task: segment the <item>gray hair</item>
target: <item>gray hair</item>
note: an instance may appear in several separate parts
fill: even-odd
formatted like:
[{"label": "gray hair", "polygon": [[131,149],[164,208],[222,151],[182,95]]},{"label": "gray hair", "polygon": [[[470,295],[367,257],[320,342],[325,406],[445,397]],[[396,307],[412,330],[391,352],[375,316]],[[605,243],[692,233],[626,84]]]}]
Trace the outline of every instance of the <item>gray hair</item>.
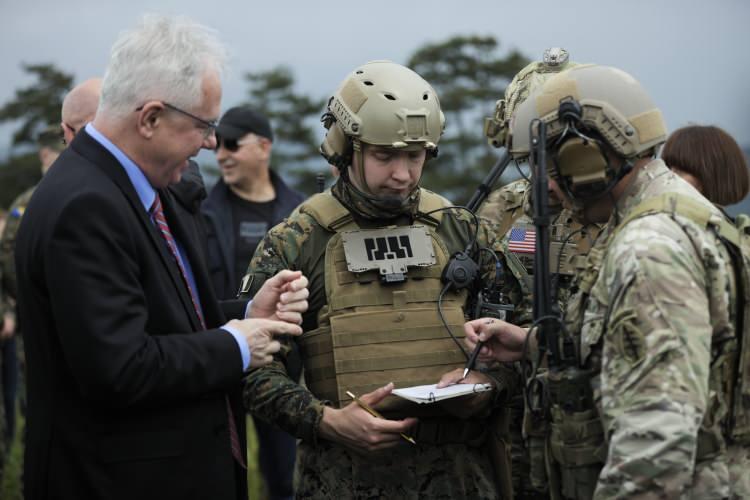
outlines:
[{"label": "gray hair", "polygon": [[120,35],[111,49],[110,59],[103,79],[99,112],[111,116],[124,117],[149,100],[161,100],[185,109],[197,107],[201,103],[203,77],[212,70],[221,75],[227,57],[225,48],[216,36],[216,32],[185,17],[169,17],[152,13],[144,16],[137,27]]}]

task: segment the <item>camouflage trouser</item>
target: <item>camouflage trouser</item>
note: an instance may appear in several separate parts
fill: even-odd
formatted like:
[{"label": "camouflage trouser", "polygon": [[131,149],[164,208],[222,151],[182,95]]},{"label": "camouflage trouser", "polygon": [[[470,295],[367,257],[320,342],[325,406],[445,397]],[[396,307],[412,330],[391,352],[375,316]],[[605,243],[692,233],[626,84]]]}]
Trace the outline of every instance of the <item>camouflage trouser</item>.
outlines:
[{"label": "camouflage trouser", "polygon": [[530,474],[530,460],[529,451],[524,440],[523,433],[523,424],[524,406],[523,395],[522,393],[515,396],[509,404],[511,411],[510,433],[511,439],[511,453],[512,475],[513,490],[514,498],[520,500],[545,500],[549,498],[549,494],[545,492],[541,492],[535,489],[531,485]]},{"label": "camouflage trouser", "polygon": [[298,448],[296,493],[298,498],[343,499],[378,498],[409,499],[425,498],[436,499],[493,499],[497,497],[491,465],[483,450],[460,444],[451,444],[435,446],[403,444],[377,455],[360,456],[328,442],[322,442],[316,448],[302,442]]}]

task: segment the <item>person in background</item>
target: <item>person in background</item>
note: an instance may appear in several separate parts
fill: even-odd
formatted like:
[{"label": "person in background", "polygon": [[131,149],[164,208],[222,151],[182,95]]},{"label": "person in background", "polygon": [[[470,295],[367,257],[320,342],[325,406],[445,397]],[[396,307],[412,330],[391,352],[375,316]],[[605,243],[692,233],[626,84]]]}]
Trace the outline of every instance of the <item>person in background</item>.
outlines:
[{"label": "person in background", "polygon": [[750,177],[746,156],[732,136],[717,126],[690,125],[673,131],[668,138],[661,152],[662,159],[670,169],[687,181],[709,200],[715,204],[722,207],[738,203],[744,199],[750,189]]},{"label": "person in background", "polygon": [[[216,129],[216,157],[222,174],[202,205],[201,210],[205,219],[208,268],[214,289],[219,299],[236,298],[240,285],[240,280],[258,244],[269,229],[283,220],[304,200],[304,195],[288,187],[279,175],[270,166],[273,143],[273,134],[270,122],[265,115],[248,106],[232,107],[222,117]],[[294,493],[293,485],[296,439],[273,425],[256,418],[254,422],[259,442],[259,463],[269,496],[273,500],[291,498]],[[298,381],[301,371],[301,362],[295,349],[294,360],[290,360],[292,375]]]},{"label": "person in background", "polygon": [[[497,223],[499,236],[506,242],[508,250],[506,257],[511,262],[517,263],[509,269],[516,273],[527,297],[532,304],[536,232],[532,210],[532,183],[524,177],[493,190],[476,214]],[[548,192],[549,208],[551,217],[549,259],[553,282],[553,293],[559,304],[563,311],[572,292],[576,274],[582,271],[577,265],[582,261],[601,230],[599,225],[579,219],[573,211],[565,208],[551,188]],[[502,100],[497,101],[494,115],[485,120],[485,133],[491,146],[511,148],[510,124],[516,110],[532,92],[553,76],[581,64],[569,60],[569,53],[561,47],[553,47],[544,51],[541,61],[533,61],[516,74],[506,89]],[[544,456],[540,452],[543,446],[535,446],[542,428],[535,415],[525,411],[523,394],[521,390],[509,404],[510,413],[511,453],[514,498],[521,500],[541,500],[549,498],[548,483],[531,472],[543,467]],[[512,159],[517,163],[529,161],[525,156],[518,155]],[[524,175],[519,165],[518,173]],[[534,460],[536,469],[530,464]]]},{"label": "person in background", "polygon": [[101,78],[91,78],[77,85],[66,94],[62,105],[60,126],[62,131],[64,144],[69,144],[80,130],[88,123],[94,119],[99,102],[101,90]]},{"label": "person in background", "polygon": [[[23,340],[20,334],[22,327],[17,320],[16,310],[18,282],[14,258],[17,232],[29,202],[36,188],[36,185],[29,188],[17,197],[11,204],[8,217],[0,237],[0,294],[4,299],[6,306],[3,317],[3,327],[0,333],[0,342],[2,353],[3,401],[6,418],[5,436],[6,443],[10,443],[16,431],[16,404],[20,396],[23,410],[25,400],[23,378],[23,371],[25,358]],[[59,138],[59,132],[55,126],[49,125],[37,135],[38,152],[42,176],[44,176],[58,157],[64,147]]]}]

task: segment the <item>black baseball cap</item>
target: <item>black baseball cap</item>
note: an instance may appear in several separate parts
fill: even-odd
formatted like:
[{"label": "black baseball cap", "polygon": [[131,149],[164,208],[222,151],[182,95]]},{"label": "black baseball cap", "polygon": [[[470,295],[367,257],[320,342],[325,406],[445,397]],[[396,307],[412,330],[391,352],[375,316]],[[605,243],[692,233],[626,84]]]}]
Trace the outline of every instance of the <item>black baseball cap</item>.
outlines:
[{"label": "black baseball cap", "polygon": [[230,109],[222,116],[216,130],[217,136],[228,139],[239,139],[248,133],[252,133],[266,138],[273,142],[273,132],[269,121],[267,117],[258,111],[248,106],[238,106]]}]

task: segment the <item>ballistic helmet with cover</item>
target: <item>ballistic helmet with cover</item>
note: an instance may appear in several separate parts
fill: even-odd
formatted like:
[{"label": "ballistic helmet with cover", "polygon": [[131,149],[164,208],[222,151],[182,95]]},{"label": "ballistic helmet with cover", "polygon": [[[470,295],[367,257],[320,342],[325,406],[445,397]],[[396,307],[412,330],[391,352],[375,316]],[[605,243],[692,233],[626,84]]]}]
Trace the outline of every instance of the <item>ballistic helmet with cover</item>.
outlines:
[{"label": "ballistic helmet with cover", "polygon": [[444,129],[445,119],[440,107],[439,99],[433,87],[414,71],[404,66],[388,61],[371,61],[357,68],[345,79],[328,102],[327,110],[321,120],[328,131],[320,148],[321,153],[329,163],[343,169],[351,164],[353,150],[359,150],[360,143],[397,148],[423,148],[433,155],[437,153],[437,145]]},{"label": "ballistic helmet with cover", "polygon": [[503,99],[496,101],[494,116],[485,118],[484,131],[490,145],[497,148],[509,145],[510,137],[509,130],[510,120],[519,104],[525,101],[531,92],[540,86],[553,75],[578,65],[578,63],[569,61],[569,54],[565,49],[558,47],[553,47],[544,51],[542,61],[532,62],[518,72],[506,88]]},{"label": "ballistic helmet with cover", "polygon": [[[528,156],[531,144],[530,124],[538,119],[547,125],[547,148],[553,163],[550,174],[557,177],[562,187],[574,198],[591,198],[605,193],[631,169],[635,160],[656,154],[657,147],[666,141],[667,131],[661,112],[638,81],[626,72],[612,67],[596,65],[579,65],[549,79],[518,107],[511,119],[510,132],[512,138],[509,150],[514,156]],[[615,166],[604,150],[604,145],[608,146],[620,160]]]}]

